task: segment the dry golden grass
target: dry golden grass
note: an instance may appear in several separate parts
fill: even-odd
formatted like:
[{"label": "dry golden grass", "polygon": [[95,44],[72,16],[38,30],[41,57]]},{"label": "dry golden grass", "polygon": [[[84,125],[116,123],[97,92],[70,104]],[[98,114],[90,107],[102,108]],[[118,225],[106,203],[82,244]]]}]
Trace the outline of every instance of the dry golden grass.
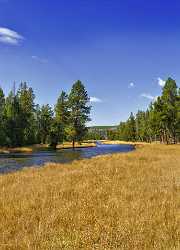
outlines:
[{"label": "dry golden grass", "polygon": [[76,161],[69,165],[53,164],[47,164],[44,168],[34,169],[30,168],[20,172],[0,176],[0,249],[4,250],[15,249],[19,250],[24,249],[100,249],[138,249],[180,249],[180,146],[150,145],[144,145],[135,152],[102,156],[87,160]]},{"label": "dry golden grass", "polygon": [[0,153],[8,154],[11,153],[30,153],[34,150],[33,149],[32,147],[17,147],[13,148],[1,147],[0,149]]},{"label": "dry golden grass", "polygon": [[[13,148],[1,147],[0,149],[0,153],[4,154],[17,153],[31,153],[36,150],[41,149],[46,149],[50,146],[47,144],[35,144],[35,145],[24,147],[17,147]],[[88,147],[92,147],[96,146],[96,143],[93,141],[85,141],[87,142],[77,143],[76,141],[75,146],[75,148]],[[59,144],[57,147],[57,149],[65,149],[72,148],[72,143],[70,142],[64,142],[63,144]]]},{"label": "dry golden grass", "polygon": [[[149,143],[143,142],[131,142],[127,141],[113,140],[102,140],[100,141],[104,144],[126,144],[130,145],[128,144],[137,145],[149,145]],[[155,144],[159,144],[157,143],[152,143]]]},{"label": "dry golden grass", "polygon": [[[92,147],[96,146],[96,143],[93,141],[89,141],[85,142],[79,143],[77,141],[75,144],[75,148],[88,147]],[[64,142],[63,144],[59,144],[57,147],[57,149],[65,149],[72,148],[72,142]]]}]

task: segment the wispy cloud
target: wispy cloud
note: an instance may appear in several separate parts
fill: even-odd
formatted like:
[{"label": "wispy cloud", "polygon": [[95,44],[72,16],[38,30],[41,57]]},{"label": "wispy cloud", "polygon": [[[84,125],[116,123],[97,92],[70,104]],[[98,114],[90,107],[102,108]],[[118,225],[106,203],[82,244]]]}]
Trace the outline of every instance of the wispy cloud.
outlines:
[{"label": "wispy cloud", "polygon": [[13,45],[18,45],[24,38],[23,36],[19,34],[15,31],[7,28],[1,27],[0,28],[0,42],[3,43]]},{"label": "wispy cloud", "polygon": [[142,93],[140,96],[150,100],[154,100],[158,97],[155,96],[151,96],[153,95],[146,93]]},{"label": "wispy cloud", "polygon": [[135,85],[132,81],[130,84],[129,82],[128,88],[134,88],[135,86]]},{"label": "wispy cloud", "polygon": [[162,87],[164,87],[166,81],[165,81],[159,77],[158,79],[157,77],[158,83],[158,85]]},{"label": "wispy cloud", "polygon": [[48,60],[44,58],[41,58],[37,56],[34,55],[30,57],[32,58],[32,59],[41,63],[48,63]]},{"label": "wispy cloud", "polygon": [[101,103],[102,101],[102,100],[96,97],[90,97],[90,102],[95,103]]}]

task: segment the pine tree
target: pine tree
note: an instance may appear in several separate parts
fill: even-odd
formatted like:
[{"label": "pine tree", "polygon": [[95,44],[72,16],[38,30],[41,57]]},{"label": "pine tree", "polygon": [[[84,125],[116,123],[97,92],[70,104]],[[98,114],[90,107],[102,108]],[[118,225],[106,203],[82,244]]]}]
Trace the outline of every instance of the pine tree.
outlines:
[{"label": "pine tree", "polygon": [[53,112],[50,106],[47,104],[48,105],[43,105],[40,110],[39,119],[39,132],[41,140],[42,143],[44,144],[48,142],[48,139],[50,135],[51,126],[53,121]]},{"label": "pine tree", "polygon": [[177,118],[176,127],[176,131],[177,141],[179,141],[180,143],[180,89],[179,87],[178,94],[176,103],[177,111]]},{"label": "pine tree", "polygon": [[174,144],[176,141],[176,134],[178,110],[177,103],[178,95],[177,90],[177,86],[175,80],[168,78],[163,89],[162,95],[163,109],[163,119],[165,131],[166,143],[168,143],[173,140]]},{"label": "pine tree", "polygon": [[5,115],[6,121],[5,119],[6,129],[6,133],[7,137],[6,138],[6,142],[7,146],[13,147],[18,146],[22,146],[23,144],[23,135],[21,127],[21,114],[18,96],[17,95],[15,92],[16,91],[10,91],[10,92],[7,98],[6,97],[5,108]]},{"label": "pine tree", "polygon": [[90,120],[89,116],[91,107],[89,105],[89,99],[87,91],[85,89],[84,85],[78,80],[72,87],[71,91],[69,95],[69,107],[70,111],[69,118],[69,125],[66,131],[72,141],[73,147],[73,149],[75,145],[75,141],[81,141],[82,139],[85,135],[87,131],[86,124]]},{"label": "pine tree", "polygon": [[138,111],[136,115],[136,120],[135,118],[136,124],[136,134],[137,140],[143,141],[147,139],[147,134],[146,119],[146,112],[142,111]]},{"label": "pine tree", "polygon": [[65,138],[65,129],[68,123],[69,118],[68,101],[68,95],[63,91],[62,91],[57,101],[57,104],[55,106],[55,120],[53,124],[53,131],[57,130],[56,131],[56,135],[58,142],[63,142]]},{"label": "pine tree", "polygon": [[39,144],[40,142],[41,144],[41,123],[40,125],[41,118],[40,120],[41,116],[41,108],[39,104],[36,104],[34,110],[35,108],[34,115],[34,132],[35,142]]},{"label": "pine tree", "polygon": [[21,121],[21,128],[23,135],[23,144],[31,144],[35,142],[34,130],[35,124],[35,106],[34,102],[35,96],[33,91],[31,87],[30,89],[25,81],[24,83],[21,83],[17,93],[19,100],[20,111]]},{"label": "pine tree", "polygon": [[[180,140],[180,89],[178,89],[175,80],[168,78],[162,91],[162,95],[157,98],[153,103],[152,102],[146,112],[138,111],[135,122],[136,132],[136,138],[145,141],[150,142],[158,140],[163,143],[175,143]],[[134,121],[132,113],[130,117],[126,122],[120,123],[119,130],[118,128],[119,134],[119,138],[122,139],[129,140],[134,138],[135,140],[134,133]]]},{"label": "pine tree", "polygon": [[132,112],[131,112],[130,116],[127,122],[127,128],[128,140],[131,141],[135,141],[136,139],[136,124],[134,116]]},{"label": "pine tree", "polygon": [[1,87],[0,90],[0,146],[2,146],[6,145],[6,133],[5,128],[6,130],[5,125],[5,96],[3,91]]}]

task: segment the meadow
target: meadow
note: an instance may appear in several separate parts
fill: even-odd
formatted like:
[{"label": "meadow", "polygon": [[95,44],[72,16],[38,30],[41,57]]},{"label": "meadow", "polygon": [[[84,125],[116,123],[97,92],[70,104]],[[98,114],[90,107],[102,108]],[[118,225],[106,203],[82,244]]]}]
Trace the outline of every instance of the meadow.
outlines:
[{"label": "meadow", "polygon": [[51,249],[138,249],[180,249],[180,145],[171,145],[145,144],[139,145],[134,152],[100,156],[90,159],[75,161],[70,164],[48,164],[43,168],[27,168],[21,171],[0,176],[0,249],[5,250],[38,249],[42,250]]}]

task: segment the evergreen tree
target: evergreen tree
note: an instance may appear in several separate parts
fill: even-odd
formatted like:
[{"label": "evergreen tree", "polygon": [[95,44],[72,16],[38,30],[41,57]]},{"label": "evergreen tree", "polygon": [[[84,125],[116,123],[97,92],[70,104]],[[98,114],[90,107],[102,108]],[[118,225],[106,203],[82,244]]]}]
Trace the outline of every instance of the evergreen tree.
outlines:
[{"label": "evergreen tree", "polygon": [[5,120],[5,98],[4,93],[1,87],[0,89],[0,145],[2,146],[6,145],[6,135]]},{"label": "evergreen tree", "polygon": [[127,122],[127,136],[129,141],[135,141],[136,139],[136,124],[134,116],[132,112],[131,112],[130,116]]},{"label": "evergreen tree", "polygon": [[39,134],[41,139],[41,143],[45,144],[46,143],[50,141],[48,141],[50,134],[51,127],[53,120],[53,112],[50,106],[47,104],[48,105],[43,105],[40,110],[39,119]]},{"label": "evergreen tree", "polygon": [[[175,143],[180,140],[180,91],[177,87],[176,83],[172,78],[168,78],[162,91],[162,95],[157,98],[154,102],[150,104],[149,108],[146,112],[142,111],[138,111],[136,115],[135,123],[136,131],[136,139],[138,140],[150,142],[155,141],[159,141],[165,143]],[[126,122],[120,124],[118,131],[119,131],[119,138],[127,140],[134,139],[135,141],[134,121],[132,113],[130,117]]]},{"label": "evergreen tree", "polygon": [[35,142],[37,143],[41,143],[41,123],[40,125],[41,118],[40,120],[41,116],[41,108],[39,104],[35,105],[34,120],[35,120],[34,125],[34,132]]},{"label": "evergreen tree", "polygon": [[128,141],[128,137],[127,130],[126,122],[120,122],[119,126],[118,127],[119,140],[126,141]]},{"label": "evergreen tree", "polygon": [[24,83],[21,83],[17,94],[18,96],[20,109],[21,123],[21,128],[23,135],[23,143],[24,145],[29,144],[31,144],[35,142],[34,128],[35,126],[35,106],[34,102],[35,96],[33,91],[31,87],[30,89],[25,81]]},{"label": "evergreen tree", "polygon": [[177,141],[180,141],[180,89],[179,87],[178,93],[176,105],[177,109],[177,118],[176,127]]},{"label": "evergreen tree", "polygon": [[5,108],[5,114],[6,138],[6,142],[7,146],[13,147],[18,146],[22,146],[23,144],[23,135],[21,127],[21,114],[18,96],[17,95],[15,92],[16,91],[10,91],[10,92],[7,98],[6,97]]},{"label": "evergreen tree", "polygon": [[68,95],[63,91],[62,91],[57,101],[57,104],[55,106],[55,120],[53,124],[53,131],[56,131],[56,135],[58,142],[63,142],[63,141],[65,138],[65,129],[68,124],[69,117],[68,102]]},{"label": "evergreen tree", "polygon": [[71,91],[69,95],[69,107],[70,111],[69,116],[69,125],[67,129],[66,130],[69,136],[72,141],[73,147],[74,149],[75,141],[81,141],[82,139],[85,135],[87,131],[86,124],[86,122],[90,120],[89,116],[91,107],[89,105],[89,98],[86,90],[85,89],[84,85],[78,80],[72,87]]},{"label": "evergreen tree", "polygon": [[[56,148],[56,145],[66,139],[72,140],[73,148],[76,141],[80,142],[85,136],[87,131],[86,124],[89,119],[90,110],[88,93],[81,81],[78,81],[73,84],[69,97],[63,90],[61,93],[54,108],[55,117],[50,105],[44,105],[41,107],[34,103],[35,96],[32,88],[28,87],[26,83],[22,82],[16,94],[15,88],[9,94],[6,99],[2,90],[0,87],[0,146],[8,146],[10,147],[21,146],[34,143],[49,143],[52,147]],[[131,141],[137,140],[150,142],[155,141],[159,141],[165,143],[176,143],[180,141],[180,90],[173,79],[168,78],[162,91],[162,95],[157,98],[153,103],[151,103],[147,111],[138,111],[135,118],[132,112],[127,122],[121,122],[117,130],[104,130],[103,133],[100,131],[90,131],[85,138],[96,138],[98,139],[106,137],[113,139],[117,139]]]},{"label": "evergreen tree", "polygon": [[138,113],[136,115],[136,120],[135,118],[136,124],[136,136],[137,140],[143,141],[147,139],[147,134],[146,119],[146,112],[142,111],[138,111]]},{"label": "evergreen tree", "polygon": [[176,138],[177,120],[178,112],[177,101],[178,97],[177,88],[176,82],[173,79],[169,78],[168,78],[163,89],[162,95],[163,109],[163,120],[165,132],[166,142],[169,143],[172,139],[174,143],[176,142]]}]

